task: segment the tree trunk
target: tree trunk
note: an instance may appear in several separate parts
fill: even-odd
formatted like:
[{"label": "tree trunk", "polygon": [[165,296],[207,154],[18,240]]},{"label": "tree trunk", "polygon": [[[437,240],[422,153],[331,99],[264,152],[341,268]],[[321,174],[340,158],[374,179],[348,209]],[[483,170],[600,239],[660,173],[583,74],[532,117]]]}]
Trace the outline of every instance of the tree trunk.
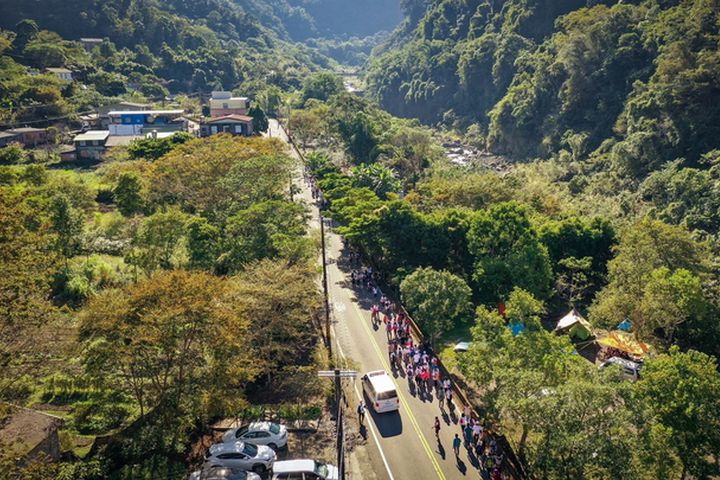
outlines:
[{"label": "tree trunk", "polygon": [[518,443],[518,457],[521,463],[525,466],[527,465],[525,454],[525,448],[528,434],[528,430],[527,426],[523,423],[522,428],[522,433],[520,439]]}]

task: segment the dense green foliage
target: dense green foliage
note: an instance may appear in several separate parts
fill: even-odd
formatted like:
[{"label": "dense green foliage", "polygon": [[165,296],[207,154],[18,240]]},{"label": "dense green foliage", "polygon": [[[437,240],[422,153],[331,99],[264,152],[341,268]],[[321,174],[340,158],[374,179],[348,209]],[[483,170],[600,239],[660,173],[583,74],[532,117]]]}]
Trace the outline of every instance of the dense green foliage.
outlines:
[{"label": "dense green foliage", "polygon": [[468,321],[472,313],[471,290],[463,279],[446,271],[436,271],[431,268],[419,268],[405,278],[400,285],[401,299],[420,326],[430,337],[430,344],[435,347],[435,339],[454,326]]},{"label": "dense green foliage", "polygon": [[[218,135],[211,138],[177,142],[144,141],[127,148],[137,159],[108,162],[97,172],[78,173],[45,169],[43,165],[2,166],[0,189],[0,261],[4,274],[0,282],[0,344],[0,400],[21,404],[41,403],[48,408],[62,409],[68,419],[62,433],[66,450],[79,437],[110,434],[110,441],[85,462],[42,468],[45,477],[35,476],[30,465],[16,478],[156,478],[183,471],[188,441],[216,417],[238,414],[251,400],[248,391],[290,390],[305,402],[315,401],[320,391],[317,382],[306,378],[323,361],[314,322],[319,304],[314,281],[315,244],[306,236],[305,206],[289,201],[291,165],[283,144],[276,140]],[[100,460],[104,469],[91,468]]]},{"label": "dense green foliage", "polygon": [[718,442],[715,433],[704,429],[718,421],[717,396],[720,391],[720,379],[715,358],[693,351],[682,353],[676,348],[647,361],[641,378],[636,384],[621,380],[619,370],[600,371],[592,364],[572,353],[574,349],[567,337],[554,335],[541,327],[542,304],[525,291],[515,289],[507,302],[507,323],[522,323],[526,327],[522,334],[514,336],[503,318],[493,311],[479,307],[470,350],[460,358],[460,368],[467,377],[483,387],[480,394],[485,414],[493,424],[510,433],[509,438],[518,455],[530,471],[545,478],[597,478],[630,479],[681,478],[684,472],[703,478],[715,469],[707,460],[716,455]]},{"label": "dense green foliage", "polygon": [[[365,80],[379,104],[347,93],[339,76],[317,68],[333,66],[328,57],[360,63],[377,37],[316,39],[299,46],[289,41],[336,33],[373,33],[393,15],[378,15],[386,3],[313,0],[9,1],[0,8],[0,121],[9,124],[73,117],[114,97],[147,100],[175,93],[198,94],[222,87],[252,95],[255,130],[267,130],[269,115],[280,116],[306,153],[307,165],[322,191],[324,214],[340,224],[337,230],[364,253],[390,291],[399,295],[435,347],[461,337],[473,341],[468,353],[457,354],[457,364],[489,425],[505,434],[532,478],[602,479],[709,478],[717,474],[720,383],[717,367],[720,302],[717,260],[720,256],[720,149],[718,143],[718,7],[710,1],[402,0],[406,19],[374,55]],[[292,161],[280,140],[219,135],[199,140],[180,135],[160,140],[146,138],[112,152],[98,171],[78,173],[46,168],[18,144],[2,149],[0,165],[0,400],[53,405],[66,410],[68,436],[118,432],[94,460],[47,468],[46,478],[164,478],[178,473],[189,438],[218,416],[237,414],[257,391],[293,391],[302,402],[319,391],[310,379],[323,359],[313,321],[318,312],[314,242],[307,234],[306,206],[293,202]],[[654,346],[637,382],[625,382],[617,369],[601,370],[583,358],[589,349],[547,328],[571,308],[582,310],[599,336],[628,319],[635,337]],[[380,108],[452,129],[441,134],[506,157],[481,154],[460,165],[445,160],[436,133],[414,120],[397,119]],[[26,70],[71,66],[75,83]],[[375,20],[360,21],[363,12],[340,19],[333,8],[371,9]],[[78,39],[93,35],[105,40],[87,53]],[[176,103],[198,105],[182,95]]]},{"label": "dense green foliage", "polygon": [[[291,43],[283,23],[275,13],[295,7],[270,6],[255,0],[238,1],[220,0],[192,3],[176,0],[165,2],[150,0],[140,2],[110,1],[12,1],[0,4],[0,123],[12,124],[30,121],[50,123],[81,113],[85,113],[116,98],[133,94],[135,99],[163,100],[169,93],[197,93],[242,87],[244,94],[257,95],[268,83],[285,89],[299,86],[308,72],[332,65],[329,58],[303,45]],[[26,68],[42,70],[49,67],[66,67],[72,71],[74,83],[50,75],[37,75]],[[80,38],[101,38],[103,42],[86,51]]]},{"label": "dense green foliage", "polygon": [[368,77],[369,88],[383,106],[396,113],[463,128],[477,122],[489,149],[516,157],[552,156],[566,149],[578,160],[591,152],[594,163],[609,161],[617,171],[638,179],[676,158],[683,158],[688,167],[696,167],[701,156],[717,147],[717,93],[717,7],[709,1],[664,2],[655,0],[627,3],[575,1],[555,2],[542,0],[501,2],[434,0],[400,48],[388,48],[373,60]]},{"label": "dense green foliage", "polygon": [[176,146],[186,142],[194,137],[188,133],[184,132],[178,132],[168,137],[162,138],[148,138],[136,140],[131,143],[128,148],[128,154],[131,159],[136,159],[143,158],[149,160],[156,160],[172,150]]}]

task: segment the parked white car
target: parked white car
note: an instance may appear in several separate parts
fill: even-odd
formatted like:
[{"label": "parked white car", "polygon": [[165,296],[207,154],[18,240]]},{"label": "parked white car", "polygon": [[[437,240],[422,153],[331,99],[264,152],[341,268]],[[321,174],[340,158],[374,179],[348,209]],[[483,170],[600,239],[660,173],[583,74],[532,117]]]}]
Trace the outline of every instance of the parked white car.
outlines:
[{"label": "parked white car", "polygon": [[272,449],[266,446],[258,446],[245,442],[240,441],[228,443],[218,443],[211,446],[206,456],[205,466],[210,467],[223,467],[234,468],[262,473],[270,469],[276,459],[276,454]]},{"label": "parked white car", "polygon": [[222,441],[227,442],[243,441],[257,445],[265,445],[275,450],[279,448],[283,448],[287,445],[288,437],[288,433],[286,427],[277,423],[264,421],[260,422],[254,422],[237,428],[231,429],[224,433]]},{"label": "parked white car", "polygon": [[253,472],[248,472],[241,469],[236,469],[224,467],[215,467],[209,466],[199,470],[195,471],[191,473],[188,480],[261,480],[261,477],[257,474]]},{"label": "parked white car", "polygon": [[272,480],[339,480],[339,472],[336,466],[321,463],[311,459],[299,459],[295,460],[277,461],[273,466],[273,473]]}]

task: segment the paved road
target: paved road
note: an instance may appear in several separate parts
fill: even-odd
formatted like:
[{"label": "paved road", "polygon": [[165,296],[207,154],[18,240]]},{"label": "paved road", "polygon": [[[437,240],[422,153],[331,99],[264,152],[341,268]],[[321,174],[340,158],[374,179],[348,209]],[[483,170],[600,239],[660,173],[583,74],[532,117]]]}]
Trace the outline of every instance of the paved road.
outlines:
[{"label": "paved road", "polygon": [[[404,374],[395,373],[394,377],[401,403],[400,412],[377,415],[369,409],[365,424],[371,423],[369,432],[364,432],[376,446],[373,465],[368,467],[376,471],[377,478],[388,478],[398,480],[449,479],[482,478],[466,450],[462,447],[459,458],[455,457],[452,448],[452,439],[456,433],[461,434],[457,420],[440,409],[437,400],[424,397],[411,392]],[[335,334],[339,348],[344,356],[350,358],[356,368],[362,372],[383,369],[390,372],[386,336],[383,330],[374,330],[370,320],[370,308],[375,301],[369,291],[354,288],[350,281],[350,270],[340,236],[326,228],[329,293]],[[442,425],[439,442],[435,437],[432,427],[436,416],[440,417]],[[275,121],[271,119],[271,136],[286,139]],[[303,197],[309,204],[313,200],[308,189],[301,180],[297,185],[302,188]],[[318,210],[312,208],[311,228],[319,228]],[[360,392],[359,380],[355,382],[355,392]]]}]

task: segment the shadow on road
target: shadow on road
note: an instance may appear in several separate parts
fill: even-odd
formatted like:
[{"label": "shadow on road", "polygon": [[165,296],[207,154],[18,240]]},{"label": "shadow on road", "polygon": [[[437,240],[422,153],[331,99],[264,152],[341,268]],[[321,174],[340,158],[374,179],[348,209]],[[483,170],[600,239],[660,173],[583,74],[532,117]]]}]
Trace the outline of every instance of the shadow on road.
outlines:
[{"label": "shadow on road", "polygon": [[467,467],[463,461],[457,456],[456,457],[456,465],[458,469],[463,475],[467,475]]},{"label": "shadow on road", "polygon": [[399,411],[389,412],[380,414],[376,412],[370,407],[368,409],[380,435],[385,438],[401,435],[403,430],[402,418]]},{"label": "shadow on road", "polygon": [[443,460],[445,460],[446,456],[446,453],[443,445],[442,444],[440,439],[438,437],[437,442],[437,451]]}]

